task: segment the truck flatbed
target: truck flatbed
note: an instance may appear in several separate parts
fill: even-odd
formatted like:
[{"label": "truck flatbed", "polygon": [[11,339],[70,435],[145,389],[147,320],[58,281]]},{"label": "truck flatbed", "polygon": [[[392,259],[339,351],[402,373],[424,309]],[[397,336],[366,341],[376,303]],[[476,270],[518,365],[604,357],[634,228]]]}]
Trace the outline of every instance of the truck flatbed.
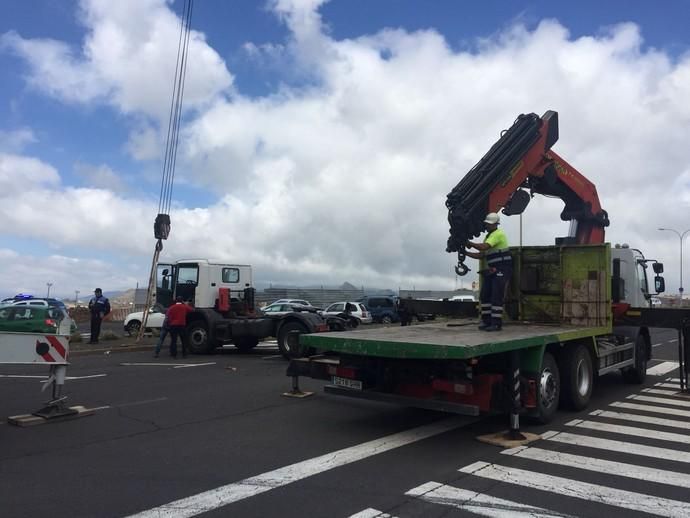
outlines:
[{"label": "truck flatbed", "polygon": [[332,333],[319,333],[300,336],[300,341],[303,345],[323,350],[341,353],[391,358],[420,359],[466,359],[479,356],[538,346],[580,338],[591,337],[611,332],[611,328],[603,327],[517,323],[506,322],[500,332],[487,332],[477,329],[478,321],[474,319],[459,319],[450,321],[408,326],[361,328],[351,331]]}]

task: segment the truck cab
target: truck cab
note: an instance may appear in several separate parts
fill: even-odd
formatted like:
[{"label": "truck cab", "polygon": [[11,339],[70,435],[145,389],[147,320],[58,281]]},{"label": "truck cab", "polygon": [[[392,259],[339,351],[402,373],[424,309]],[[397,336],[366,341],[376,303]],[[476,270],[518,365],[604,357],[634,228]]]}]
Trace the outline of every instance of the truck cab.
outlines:
[{"label": "truck cab", "polygon": [[253,285],[252,270],[250,265],[229,264],[212,262],[206,259],[184,259],[171,264],[159,264],[157,270],[156,302],[166,307],[171,304],[176,296],[180,296],[197,308],[213,308],[217,307],[221,289],[229,290],[230,300],[243,301],[245,297],[245,290]]},{"label": "truck cab", "polygon": [[[651,259],[646,259],[640,250],[631,248],[626,244],[616,245],[611,249],[612,265],[612,299],[614,303],[623,303],[635,308],[650,306],[653,296],[665,291],[665,283],[660,274],[663,273],[663,264]],[[651,263],[654,275],[653,279],[654,285],[652,290],[650,287],[650,280],[649,263]]]}]

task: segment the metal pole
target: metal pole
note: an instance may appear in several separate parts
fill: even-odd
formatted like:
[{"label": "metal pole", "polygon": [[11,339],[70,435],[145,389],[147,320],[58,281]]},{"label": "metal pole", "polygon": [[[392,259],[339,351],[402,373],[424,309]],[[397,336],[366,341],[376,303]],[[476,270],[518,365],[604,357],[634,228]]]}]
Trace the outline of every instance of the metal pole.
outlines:
[{"label": "metal pole", "polygon": [[50,296],[50,290],[53,284],[54,283],[49,282],[47,284],[46,282],[47,288],[47,298],[51,297]]},{"label": "metal pole", "polygon": [[509,439],[513,440],[524,440],[525,436],[520,432],[519,415],[521,408],[520,376],[519,357],[519,351],[514,349],[511,353],[510,360],[512,375],[511,384],[512,382],[512,399],[510,421]]},{"label": "metal pole", "polygon": [[683,289],[683,240],[685,236],[690,230],[690,229],[686,229],[682,234],[678,231],[674,229],[668,228],[658,228],[658,230],[663,231],[670,231],[675,233],[679,237],[680,251],[680,261],[679,270],[680,274],[679,297],[679,305],[682,305],[684,287]]}]

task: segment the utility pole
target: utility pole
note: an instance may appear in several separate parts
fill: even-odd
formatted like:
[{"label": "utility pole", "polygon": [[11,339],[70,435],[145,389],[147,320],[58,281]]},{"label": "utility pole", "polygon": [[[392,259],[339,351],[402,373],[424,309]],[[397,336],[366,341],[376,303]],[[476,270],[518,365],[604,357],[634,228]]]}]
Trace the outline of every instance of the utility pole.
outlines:
[{"label": "utility pole", "polygon": [[48,282],[46,283],[47,287],[47,298],[51,297],[50,296],[50,290],[53,284],[54,283]]},{"label": "utility pole", "polygon": [[79,290],[75,290],[75,307],[78,307],[78,296],[80,292]]}]

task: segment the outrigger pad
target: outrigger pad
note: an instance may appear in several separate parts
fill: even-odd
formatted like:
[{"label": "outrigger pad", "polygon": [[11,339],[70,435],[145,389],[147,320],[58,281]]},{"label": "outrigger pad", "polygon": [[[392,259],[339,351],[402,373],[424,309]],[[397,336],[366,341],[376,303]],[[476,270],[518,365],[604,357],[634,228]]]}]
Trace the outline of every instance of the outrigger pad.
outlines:
[{"label": "outrigger pad", "polygon": [[284,397],[301,398],[305,398],[313,395],[315,393],[313,392],[293,391],[291,392],[286,392],[282,394]]}]

